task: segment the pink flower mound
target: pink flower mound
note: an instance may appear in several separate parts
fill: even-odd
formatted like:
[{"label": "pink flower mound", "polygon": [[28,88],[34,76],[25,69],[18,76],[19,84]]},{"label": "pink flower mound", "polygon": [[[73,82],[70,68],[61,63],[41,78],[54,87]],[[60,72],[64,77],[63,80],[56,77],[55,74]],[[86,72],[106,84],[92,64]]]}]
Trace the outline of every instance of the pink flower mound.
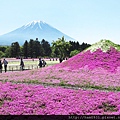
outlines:
[{"label": "pink flower mound", "polygon": [[58,66],[56,67],[68,67],[73,70],[75,70],[83,67],[88,66],[89,69],[92,70],[99,67],[109,71],[110,72],[116,72],[118,66],[120,66],[120,51],[118,51],[114,48],[111,47],[109,51],[105,52],[104,52],[100,49],[98,49],[94,52],[92,53],[89,51],[82,53],[80,53],[75,56],[74,56],[68,60],[60,64],[58,64],[54,67]]}]

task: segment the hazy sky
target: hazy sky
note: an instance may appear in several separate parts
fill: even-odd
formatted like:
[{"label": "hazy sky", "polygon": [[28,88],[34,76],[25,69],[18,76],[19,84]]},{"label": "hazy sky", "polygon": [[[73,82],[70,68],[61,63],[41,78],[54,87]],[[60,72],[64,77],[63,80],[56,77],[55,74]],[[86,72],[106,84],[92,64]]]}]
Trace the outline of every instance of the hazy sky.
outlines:
[{"label": "hazy sky", "polygon": [[120,0],[0,0],[0,35],[7,33],[20,27],[27,23],[32,21],[35,20],[40,20],[45,22],[59,30],[75,39],[81,43],[84,42],[92,44],[102,39],[108,39],[116,43],[120,44]]}]

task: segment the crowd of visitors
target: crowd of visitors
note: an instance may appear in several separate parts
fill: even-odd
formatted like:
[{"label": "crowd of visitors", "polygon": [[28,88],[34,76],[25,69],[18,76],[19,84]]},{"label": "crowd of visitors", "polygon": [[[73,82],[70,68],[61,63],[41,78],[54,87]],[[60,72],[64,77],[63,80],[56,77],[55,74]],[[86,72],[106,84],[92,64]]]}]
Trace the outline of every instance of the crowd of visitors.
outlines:
[{"label": "crowd of visitors", "polygon": [[41,69],[41,67],[45,67],[46,63],[44,59],[39,58],[39,64],[38,65]]},{"label": "crowd of visitors", "polygon": [[[5,72],[7,72],[7,68],[8,62],[4,57],[3,62],[0,58],[0,73],[2,73],[3,66],[4,64],[4,68]],[[46,62],[44,59],[40,58],[39,59],[39,65],[38,63],[39,68],[45,67],[47,63]],[[20,57],[20,69],[22,72],[25,68],[24,62],[22,57],[21,59]],[[59,59],[60,64],[64,59],[60,58]],[[34,59],[31,60],[34,61]],[[54,62],[54,57],[53,60]],[[57,61],[57,58],[56,59]],[[51,62],[51,59],[50,60]],[[67,59],[66,58],[66,60],[67,60]]]},{"label": "crowd of visitors", "polygon": [[[4,64],[4,69],[6,73],[7,71],[7,66],[8,62],[4,57],[3,62],[1,59],[0,62],[0,73],[2,73],[3,66]],[[44,59],[39,58],[39,65],[38,63],[39,68],[44,67],[45,67],[47,63],[46,63]],[[25,66],[24,63],[23,58],[21,58],[20,61],[20,70],[23,71]]]}]

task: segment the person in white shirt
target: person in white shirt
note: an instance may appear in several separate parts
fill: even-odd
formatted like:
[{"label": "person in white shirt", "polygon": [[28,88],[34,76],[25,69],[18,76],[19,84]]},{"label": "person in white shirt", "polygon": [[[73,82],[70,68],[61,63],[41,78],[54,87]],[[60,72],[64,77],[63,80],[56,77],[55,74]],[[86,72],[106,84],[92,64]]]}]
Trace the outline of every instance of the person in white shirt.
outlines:
[{"label": "person in white shirt", "polygon": [[3,61],[5,72],[7,71],[7,64],[8,64],[7,60],[4,59]]}]

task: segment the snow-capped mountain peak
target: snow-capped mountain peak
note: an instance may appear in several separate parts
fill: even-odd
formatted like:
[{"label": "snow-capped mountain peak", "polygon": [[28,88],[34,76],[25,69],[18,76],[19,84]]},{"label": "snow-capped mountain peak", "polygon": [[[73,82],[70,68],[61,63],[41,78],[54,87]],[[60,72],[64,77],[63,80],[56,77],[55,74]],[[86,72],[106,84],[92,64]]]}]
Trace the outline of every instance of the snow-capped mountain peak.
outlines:
[{"label": "snow-capped mountain peak", "polygon": [[28,23],[23,26],[28,26],[38,24],[45,24],[45,22],[43,21],[38,20],[34,20],[34,21]]},{"label": "snow-capped mountain peak", "polygon": [[18,41],[21,46],[23,44],[25,40],[35,39],[37,38],[41,41],[43,39],[47,40],[51,45],[52,40],[53,41],[54,39],[54,41],[64,36],[66,40],[74,40],[74,39],[65,34],[53,27],[43,21],[38,20],[34,20],[34,21],[28,23],[19,28],[16,29],[10,32],[0,36],[0,45],[9,45],[14,42]]},{"label": "snow-capped mountain peak", "polygon": [[36,24],[37,27],[38,25],[40,29],[42,29],[41,25],[43,24],[47,24],[44,22],[39,20],[35,20],[33,21],[28,23],[22,26],[24,29],[28,28],[29,27],[33,28]]}]

